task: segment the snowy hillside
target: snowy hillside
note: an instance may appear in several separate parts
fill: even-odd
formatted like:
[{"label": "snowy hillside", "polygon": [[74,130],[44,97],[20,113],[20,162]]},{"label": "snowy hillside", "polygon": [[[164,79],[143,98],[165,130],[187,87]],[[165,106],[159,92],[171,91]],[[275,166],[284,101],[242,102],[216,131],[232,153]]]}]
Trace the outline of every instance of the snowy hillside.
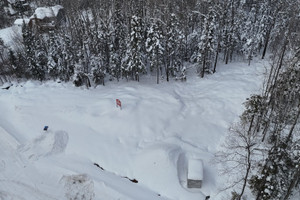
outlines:
[{"label": "snowy hillside", "polygon": [[[216,169],[210,162],[230,124],[237,120],[243,109],[243,103],[250,94],[258,92],[261,86],[265,70],[263,64],[248,66],[242,62],[230,65],[220,66],[218,73],[202,79],[191,76],[186,82],[156,84],[130,82],[120,85],[115,82],[95,89],[76,88],[71,84],[48,82],[41,84],[37,82],[16,83],[7,90],[0,89],[0,199],[24,199],[28,200],[69,199],[77,197],[81,199],[132,200],[153,200],[157,199],[190,200],[203,199],[209,194],[213,200],[221,199],[222,195],[218,190],[222,185]],[[204,172],[203,189],[186,189],[187,161],[190,157],[204,160]],[[122,101],[122,111],[115,106],[116,97]],[[42,131],[45,125],[49,126],[48,131]]]}]

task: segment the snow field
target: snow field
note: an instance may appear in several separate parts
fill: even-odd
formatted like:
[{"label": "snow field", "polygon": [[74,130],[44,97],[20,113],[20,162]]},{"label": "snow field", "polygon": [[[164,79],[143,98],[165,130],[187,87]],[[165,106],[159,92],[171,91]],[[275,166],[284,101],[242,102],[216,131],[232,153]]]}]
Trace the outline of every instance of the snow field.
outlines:
[{"label": "snow field", "polygon": [[[148,200],[160,199],[185,200],[204,199],[207,194],[214,199],[222,199],[218,194],[221,182],[217,170],[210,161],[232,122],[237,120],[243,109],[243,103],[250,94],[257,93],[262,84],[264,67],[262,62],[250,67],[243,63],[237,63],[229,66],[220,66],[218,72],[201,79],[196,76],[189,76],[187,82],[169,83],[163,82],[159,85],[143,80],[139,83],[129,82],[120,84],[116,82],[108,83],[107,86],[93,89],[76,88],[71,84],[51,82],[41,83],[30,81],[14,85],[8,90],[0,91],[0,199],[66,199],[74,197],[101,199]],[[203,189],[186,189],[187,162],[190,158],[203,160],[204,168]],[[122,101],[122,110],[116,107],[115,102],[116,97]],[[136,179],[139,183],[134,183],[124,177]],[[50,126],[48,131],[42,130],[45,125]],[[105,170],[95,167],[95,162]]]}]

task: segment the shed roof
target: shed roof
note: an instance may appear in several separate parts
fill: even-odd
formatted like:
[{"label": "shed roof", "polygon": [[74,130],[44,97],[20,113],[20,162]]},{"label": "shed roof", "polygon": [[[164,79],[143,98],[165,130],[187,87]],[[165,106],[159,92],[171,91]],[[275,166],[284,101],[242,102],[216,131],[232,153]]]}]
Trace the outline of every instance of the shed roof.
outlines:
[{"label": "shed roof", "polygon": [[190,159],[188,163],[188,179],[195,180],[203,180],[203,163],[201,159]]}]

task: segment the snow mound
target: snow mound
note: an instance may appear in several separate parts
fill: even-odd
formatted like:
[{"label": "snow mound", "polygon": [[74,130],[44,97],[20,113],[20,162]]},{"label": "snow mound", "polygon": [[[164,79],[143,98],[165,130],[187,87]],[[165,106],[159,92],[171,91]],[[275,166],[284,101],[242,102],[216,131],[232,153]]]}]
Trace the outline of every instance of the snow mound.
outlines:
[{"label": "snow mound", "polygon": [[63,131],[58,131],[54,133],[50,131],[51,132],[46,132],[32,141],[27,144],[24,145],[19,148],[19,151],[25,155],[28,159],[33,160],[37,160],[41,157],[58,154],[64,152],[65,149],[68,143],[69,137],[67,132]]},{"label": "snow mound", "polygon": [[[185,151],[178,145],[174,144],[162,143],[157,143],[157,144],[146,147],[138,153],[137,159],[135,160],[134,164],[136,168],[135,174],[143,184],[160,194],[163,193],[173,194],[167,197],[174,199],[181,196],[183,192],[186,192],[186,172],[187,174],[186,165],[186,160],[187,160]],[[187,195],[190,199],[198,199],[205,198],[205,195],[199,190],[191,194]],[[151,178],[149,178],[149,174],[151,174]],[[168,179],[164,178],[168,176]]]},{"label": "snow mound", "polygon": [[95,196],[94,191],[94,184],[92,180],[85,174],[79,174],[81,175],[77,175],[63,176],[60,182],[65,185],[64,186],[65,192],[65,196],[67,199],[71,199],[90,200],[94,199]]}]

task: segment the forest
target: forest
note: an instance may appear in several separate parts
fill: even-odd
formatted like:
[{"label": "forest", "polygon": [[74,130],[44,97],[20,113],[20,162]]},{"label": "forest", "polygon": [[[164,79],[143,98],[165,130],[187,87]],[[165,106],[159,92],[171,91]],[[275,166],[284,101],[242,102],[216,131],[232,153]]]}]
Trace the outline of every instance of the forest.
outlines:
[{"label": "forest", "polygon": [[228,162],[230,167],[225,170],[234,173],[238,170],[243,175],[228,187],[235,188],[236,184],[241,186],[232,192],[232,199],[241,199],[246,189],[249,188],[257,200],[265,200],[270,199],[287,200],[294,194],[300,191],[300,128],[299,124],[300,106],[300,0],[127,0],[48,0],[30,1],[30,9],[25,11],[21,7],[15,16],[8,15],[4,8],[4,4],[0,5],[0,28],[8,27],[17,18],[29,18],[37,7],[46,6],[63,5],[65,17],[60,26],[52,30],[42,32],[34,29],[24,22],[22,28],[22,38],[17,41],[18,48],[12,49],[0,41],[0,74],[18,79],[53,80],[72,82],[77,86],[90,86],[104,85],[108,81],[118,81],[122,79],[138,82],[146,73],[155,77],[158,85],[162,79],[169,80],[187,80],[186,64],[194,64],[197,68],[196,73],[202,78],[218,71],[218,62],[228,64],[240,58],[250,66],[254,58],[268,59],[270,63],[270,72],[266,78],[262,94],[253,94],[245,103],[245,111],[240,117],[240,122],[232,125],[223,146],[224,150],[217,153],[216,160],[221,163]]},{"label": "forest", "polygon": [[280,51],[292,52],[297,49],[299,34],[299,2],[291,0],[286,1],[232,0],[215,0],[211,1],[201,0],[132,0],[128,1],[116,0],[107,1],[101,0],[85,1],[81,0],[45,1],[31,1],[31,10],[19,8],[13,17],[5,13],[4,4],[0,13],[1,20],[7,22],[17,18],[28,18],[33,14],[35,7],[50,6],[60,4],[64,7],[65,17],[58,28],[43,32],[35,30],[24,23],[22,30],[22,38],[17,40],[18,50],[13,50],[1,44],[1,66],[0,73],[14,76],[18,78],[34,79],[42,81],[51,79],[65,81],[72,81],[77,85],[92,85],[105,84],[105,81],[124,79],[137,81],[145,74],[152,74],[157,76],[157,83],[164,77],[168,82],[170,78],[186,80],[185,63],[194,63],[198,65],[197,72],[200,77],[216,72],[219,60],[227,64],[236,58],[243,58],[250,66],[253,57],[265,58],[266,54],[280,57]]}]

